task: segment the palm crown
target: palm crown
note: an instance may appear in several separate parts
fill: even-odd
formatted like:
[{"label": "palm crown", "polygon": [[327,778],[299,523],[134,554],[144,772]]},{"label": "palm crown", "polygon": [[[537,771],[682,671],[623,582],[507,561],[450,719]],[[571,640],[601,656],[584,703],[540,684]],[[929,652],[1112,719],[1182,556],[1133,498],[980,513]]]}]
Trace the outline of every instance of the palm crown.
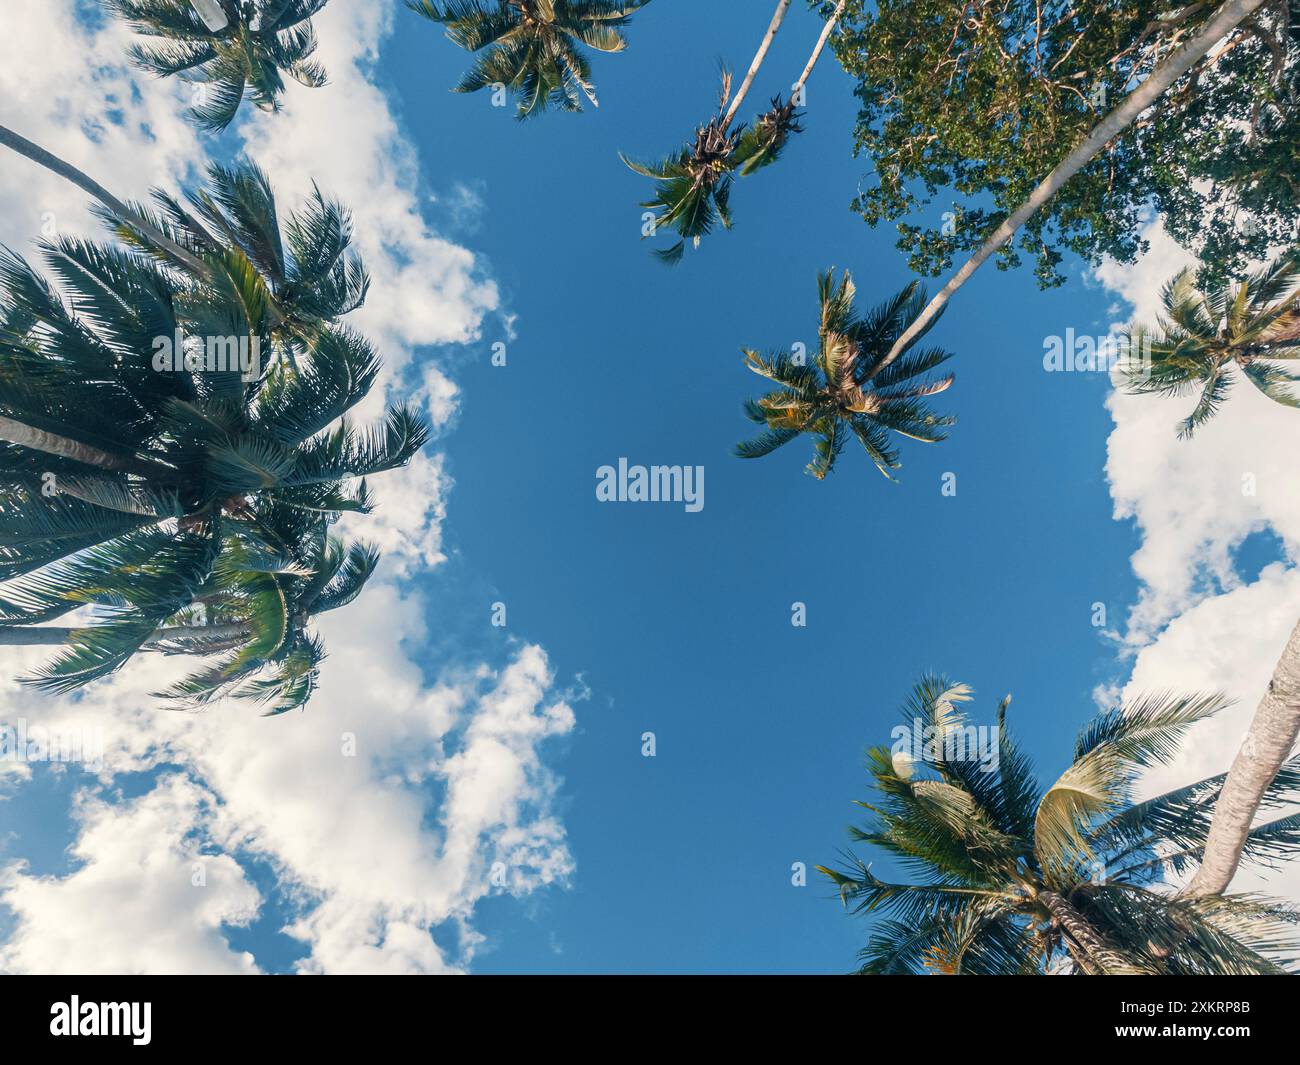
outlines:
[{"label": "palm crown", "polygon": [[785,351],[766,357],[746,348],[745,359],[750,370],[780,386],[759,399],[747,401],[745,411],[751,420],[768,428],[760,436],[735,447],[741,458],[761,458],[805,433],[816,438],[815,457],[806,470],[820,480],[830,473],[850,435],[856,437],[877,469],[888,478],[902,464],[889,436],[892,432],[926,442],[942,441],[954,418],[932,414],[925,399],[948,389],[954,376],[927,377],[952,355],[938,347],[912,350],[924,333],[917,335],[897,359],[879,368],[897,338],[925,304],[925,291],[916,281],[862,318],[854,310],[856,289],[847,271],[837,287],[833,269],[819,276],[819,351],[810,364]]},{"label": "palm crown", "polygon": [[0,582],[0,623],[31,626],[98,603],[102,623],[76,630],[67,648],[36,680],[47,690],[67,691],[117,670],[167,622],[204,593],[233,533],[262,551],[280,551],[297,541],[284,533],[287,512],[311,521],[369,507],[364,477],[406,464],[428,437],[428,425],[411,407],[391,407],[380,426],[360,431],[345,416],[369,392],[379,371],[379,357],[362,338],[348,330],[328,327],[320,336],[302,373],[290,376],[230,365],[184,342],[182,355],[156,367],[158,340],[216,338],[251,351],[271,340],[235,304],[194,298],[192,287],[143,254],[67,238],[44,246],[45,256],[69,297],[67,302],[23,260],[9,253],[0,257],[0,492]]},{"label": "palm crown", "polygon": [[[845,904],[877,916],[868,945],[861,953],[862,973],[1014,974],[1069,970],[1082,974],[1237,974],[1282,972],[1294,955],[1296,913],[1279,903],[1243,894],[1184,899],[1161,885],[1167,872],[1180,873],[1200,859],[1223,774],[1137,803],[1132,798],[1133,783],[1144,768],[1169,761],[1186,729],[1224,706],[1221,696],[1148,698],[1101,714],[1080,733],[1069,768],[1045,792],[1005,726],[1007,699],[997,713],[996,764],[970,757],[970,738],[975,731],[955,705],[970,698],[969,687],[929,676],[916,687],[902,714],[909,730],[921,729],[925,742],[920,763],[903,751],[874,747],[866,760],[878,797],[858,804],[872,815],[868,825],[850,830],[854,839],[893,855],[917,877],[910,883],[886,882],[851,854],[842,870],[820,869],[837,884]],[[1258,825],[1250,834],[1245,856],[1261,863],[1284,857],[1300,842],[1300,814]],[[1275,809],[1300,799],[1300,759],[1291,760],[1270,787],[1264,804]]]},{"label": "palm crown", "polygon": [[[159,695],[182,707],[199,707],[221,698],[246,699],[269,705],[268,714],[279,714],[305,705],[315,691],[324,650],[319,638],[307,631],[310,618],[347,605],[357,597],[379,562],[379,552],[366,543],[347,544],[328,533],[328,522],[315,517],[309,529],[282,529],[284,553],[277,555],[239,540],[228,544],[215,568],[201,605],[174,619],[157,649],[165,653],[220,658]],[[278,519],[302,516],[260,502],[262,527],[277,527]]]},{"label": "palm crown", "polygon": [[233,121],[246,94],[262,110],[277,111],[287,75],[305,86],[320,87],[327,81],[323,67],[312,59],[317,43],[311,20],[329,0],[149,0],[104,0],[109,8],[139,33],[154,40],[132,46],[132,58],[142,68],[161,77],[176,75],[204,86],[205,96],[190,111],[199,126],[213,132],[224,130]]},{"label": "palm crown", "polygon": [[621,156],[630,169],[657,182],[654,197],[641,205],[654,211],[653,233],[668,228],[681,238],[671,247],[654,251],[668,265],[682,261],[688,241],[695,247],[719,225],[731,229],[730,195],[736,176],[747,176],[777,160],[792,133],[802,132],[794,105],[774,98],[771,109],[758,117],[751,127],[729,125],[726,115],[731,89],[731,76],[724,71],[719,113],[697,129],[691,142],[660,163],[646,164]]},{"label": "palm crown", "polygon": [[583,95],[598,107],[589,61],[582,46],[606,53],[621,52],[628,44],[621,30],[648,0],[440,0],[406,0],[412,10],[447,27],[447,37],[469,52],[483,52],[453,91],[467,93],[502,84],[517,97],[519,118],[541,114],[549,105],[568,112],[581,112]]},{"label": "palm crown", "polygon": [[1192,271],[1184,270],[1162,290],[1163,313],[1155,330],[1137,329],[1127,339],[1133,354],[1125,383],[1130,393],[1180,396],[1200,390],[1196,407],[1181,424],[1179,435],[1187,438],[1212,418],[1228,395],[1237,369],[1268,398],[1290,407],[1300,406],[1300,399],[1289,388],[1300,378],[1275,363],[1300,358],[1300,251],[1276,259],[1240,283],[1206,293],[1197,290]]},{"label": "palm crown", "polygon": [[[184,312],[193,306],[213,303],[235,308],[258,329],[266,329],[276,349],[293,366],[300,354],[312,347],[328,327],[363,304],[371,282],[360,258],[353,249],[351,217],[346,207],[315,190],[302,208],[288,213],[282,222],[270,180],[255,163],[245,160],[231,167],[211,163],[206,186],[186,193],[190,209],[164,190],[153,190],[157,213],[132,204],[132,213],[189,255],[183,260],[148,237],[142,230],[102,209],[98,213],[123,241],[167,263],[190,282],[177,296]],[[203,267],[202,274],[195,273],[195,263]]]}]

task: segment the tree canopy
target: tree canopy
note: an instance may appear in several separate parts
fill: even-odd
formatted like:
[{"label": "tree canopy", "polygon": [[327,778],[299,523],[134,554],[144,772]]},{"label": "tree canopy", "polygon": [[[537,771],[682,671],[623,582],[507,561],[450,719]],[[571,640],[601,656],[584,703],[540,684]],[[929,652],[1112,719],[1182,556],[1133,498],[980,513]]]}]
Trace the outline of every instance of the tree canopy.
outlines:
[{"label": "tree canopy", "polygon": [[[1193,2],[1180,7],[1142,0],[964,0],[849,1],[834,48],[844,68],[856,79],[860,109],[854,147],[874,163],[875,175],[864,182],[853,206],[871,226],[894,221],[913,270],[935,277],[949,268],[956,254],[974,249],[1119,100],[1214,14],[1215,4]],[[1064,282],[1060,265],[1067,250],[1095,263],[1107,256],[1129,263],[1145,249],[1140,229],[1152,210],[1159,211],[1170,234],[1202,260],[1201,283],[1219,285],[1272,248],[1295,240],[1295,205],[1300,187],[1300,0],[1271,0],[1179,80],[1161,101],[1079,173],[998,253],[998,266],[1006,270],[1031,256],[1043,288]]]}]

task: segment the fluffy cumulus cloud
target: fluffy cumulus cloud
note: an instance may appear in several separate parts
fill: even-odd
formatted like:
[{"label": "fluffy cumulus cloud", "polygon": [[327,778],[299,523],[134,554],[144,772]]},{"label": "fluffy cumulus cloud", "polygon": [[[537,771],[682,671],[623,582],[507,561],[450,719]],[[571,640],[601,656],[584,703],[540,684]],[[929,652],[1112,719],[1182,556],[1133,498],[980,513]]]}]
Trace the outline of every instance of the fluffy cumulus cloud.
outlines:
[{"label": "fluffy cumulus cloud", "polygon": [[[0,968],[12,971],[254,972],[267,966],[232,943],[232,930],[263,920],[271,889],[288,920],[276,931],[296,942],[303,972],[441,972],[467,967],[481,939],[472,924],[476,904],[489,893],[523,894],[566,880],[574,866],[554,804],[558,781],[543,759],[554,739],[572,731],[575,719],[539,646],[516,646],[501,663],[428,667],[421,577],[443,560],[441,530],[450,484],[441,455],[428,453],[405,470],[375,480],[380,510],[348,531],[378,541],[388,557],[362,597],[319,627],[329,652],[319,693],[304,714],[265,720],[234,704],[196,715],[161,712],[149,694],[172,681],[186,664],[149,655],[77,698],[38,698],[14,680],[44,657],[39,648],[0,650],[0,722],[24,721],[53,735],[102,740],[102,764],[94,769],[0,762],[0,796],[41,774],[64,774],[74,832],[66,869],[48,872],[15,858],[0,873],[0,903],[10,911],[12,932],[0,947]],[[415,396],[440,423],[457,404],[456,386],[424,357],[423,347],[474,341],[498,306],[497,290],[471,252],[441,237],[426,219],[417,159],[369,71],[392,24],[393,3],[332,3],[317,22],[331,85],[321,90],[291,89],[282,115],[249,115],[233,136],[270,174],[287,205],[318,186],[353,208],[358,243],[374,279],[370,300],[350,321],[377,342],[387,361],[384,391]],[[122,64],[127,36],[115,23],[90,20],[74,0],[6,0],[0,47],[0,97],[15,128],[89,171],[119,195],[141,197],[155,183],[177,188],[200,174],[207,150],[184,121],[184,89],[139,77]],[[0,241],[22,249],[51,217],[59,230],[95,231],[82,193],[8,154],[0,165]],[[274,871],[273,890],[252,875],[254,864]],[[122,798],[123,774],[135,773],[133,791]]]},{"label": "fluffy cumulus cloud", "polygon": [[[1107,472],[1118,518],[1134,520],[1142,538],[1132,560],[1140,594],[1128,620],[1124,648],[1134,668],[1122,691],[1125,697],[1158,690],[1222,691],[1235,701],[1233,707],[1195,728],[1174,763],[1148,775],[1143,786],[1148,795],[1226,770],[1239,747],[1281,651],[1300,614],[1300,494],[1295,491],[1295,455],[1300,449],[1300,416],[1268,400],[1247,384],[1239,385],[1217,416],[1190,441],[1178,440],[1174,426],[1195,401],[1113,394],[1108,403],[1115,424],[1108,445]],[[1159,308],[1160,288],[1188,262],[1184,253],[1165,235],[1158,219],[1150,226],[1151,252],[1131,268],[1110,264],[1098,271],[1100,281],[1125,302],[1135,321],[1152,322]],[[1255,573],[1242,573],[1236,562],[1237,549],[1255,532],[1275,536],[1284,557]],[[1235,886],[1260,883],[1284,897],[1300,898],[1300,869],[1286,868],[1255,882],[1243,875]]]}]

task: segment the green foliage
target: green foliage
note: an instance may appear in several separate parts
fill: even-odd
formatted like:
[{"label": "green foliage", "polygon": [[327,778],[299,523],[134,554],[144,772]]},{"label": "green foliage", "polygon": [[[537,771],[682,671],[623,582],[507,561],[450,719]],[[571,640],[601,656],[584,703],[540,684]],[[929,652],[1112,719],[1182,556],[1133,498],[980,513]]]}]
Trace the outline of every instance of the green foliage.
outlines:
[{"label": "green foliage", "polygon": [[[855,133],[857,149],[875,165],[874,184],[863,189],[853,205],[872,226],[894,221],[913,270],[936,277],[948,269],[958,253],[974,250],[1129,90],[1209,18],[1216,4],[1170,5],[1149,0],[1065,0],[952,3],[947,0],[850,0],[834,48],[844,68],[856,79],[861,109]],[[1201,283],[1219,285],[1270,249],[1296,240],[1295,206],[1300,189],[1300,0],[1272,0],[1231,34],[1225,45],[1198,63],[1145,115],[1068,183],[997,256],[999,268],[1018,266],[1022,252],[1034,258],[1040,285],[1060,285],[1062,256],[1070,250],[1095,263],[1107,256],[1129,263],[1145,248],[1139,230],[1154,207],[1172,235],[1202,260]]]},{"label": "green foliage", "polygon": [[743,458],[760,458],[806,433],[815,438],[815,455],[806,472],[821,480],[830,473],[850,436],[857,438],[875,467],[890,480],[902,464],[890,438],[894,433],[924,442],[940,442],[955,419],[933,414],[926,400],[952,386],[953,374],[932,378],[929,374],[952,356],[940,348],[914,349],[924,331],[914,339],[893,362],[881,366],[894,343],[927,304],[924,288],[917,281],[861,318],[854,308],[856,289],[847,271],[837,287],[833,270],[819,276],[820,315],[818,352],[810,361],[784,351],[768,356],[745,350],[747,368],[780,387],[744,406],[750,420],[767,428],[760,436],[737,446],[734,453]]},{"label": "green foliage", "polygon": [[1214,416],[1229,394],[1236,370],[1271,400],[1289,407],[1300,407],[1300,398],[1291,388],[1300,378],[1276,363],[1300,358],[1300,252],[1291,252],[1253,273],[1245,280],[1206,292],[1198,291],[1191,271],[1183,270],[1162,291],[1163,312],[1155,330],[1138,329],[1125,338],[1133,358],[1124,382],[1130,393],[1181,396],[1200,391],[1195,408],[1179,426],[1179,435],[1187,438]]},{"label": "green foliage", "polygon": [[206,131],[221,132],[233,122],[245,97],[264,111],[278,111],[285,87],[284,74],[311,88],[326,84],[326,72],[312,57],[318,45],[311,20],[329,0],[217,0],[228,20],[225,28],[211,30],[189,0],[104,0],[107,7],[150,41],[135,44],[130,51],[137,66],[160,77],[176,75],[202,86],[205,98],[190,109],[195,123]]},{"label": "green foliage", "polygon": [[[366,477],[402,466],[425,444],[430,428],[413,408],[394,405],[374,427],[355,426],[347,417],[377,380],[379,358],[363,337],[316,319],[313,345],[299,344],[305,364],[298,374],[277,373],[265,363],[250,370],[200,359],[155,365],[156,341],[222,335],[251,350],[254,343],[272,351],[270,318],[249,312],[248,300],[221,296],[225,272],[201,283],[143,251],[66,238],[41,246],[61,292],[12,252],[0,254],[0,416],[115,457],[110,469],[81,449],[66,458],[10,441],[0,446],[0,624],[36,625],[87,607],[91,615],[71,636],[63,653],[33,679],[44,690],[67,691],[111,674],[167,625],[187,624],[193,602],[224,596],[217,623],[242,625],[239,649],[210,687],[225,694],[237,676],[239,695],[251,690],[283,707],[310,695],[321,650],[301,629],[305,613],[342,605],[356,594],[374,562],[325,542],[325,525],[343,514],[370,509]],[[271,297],[300,309],[300,278],[337,272],[304,269],[305,252],[278,259],[269,228],[260,248],[246,248],[230,226],[230,246],[277,280]],[[306,572],[326,576],[309,588],[297,583]],[[276,671],[266,682],[253,677],[265,665]]]},{"label": "green foliage", "polygon": [[649,0],[407,0],[407,7],[430,20],[445,25],[448,38],[469,52],[483,52],[453,91],[468,93],[499,84],[505,86],[518,101],[518,118],[539,115],[551,107],[570,112],[581,112],[583,95],[598,107],[589,61],[583,46],[605,53],[621,52],[628,44],[621,30]]},{"label": "green foliage", "polygon": [[[1052,786],[1042,789],[1027,758],[1006,729],[1007,698],[997,710],[996,761],[972,753],[973,726],[955,704],[969,700],[970,689],[932,675],[918,683],[902,713],[909,740],[919,727],[924,758],[919,762],[900,749],[872,748],[866,757],[876,796],[858,804],[870,815],[867,823],[850,831],[854,839],[892,856],[913,877],[906,884],[884,881],[852,853],[840,869],[818,868],[836,884],[845,905],[873,917],[870,941],[860,955],[864,974],[1018,974],[1052,972],[1185,975],[1279,973],[1295,960],[1297,913],[1281,903],[1246,895],[1180,898],[1163,881],[1200,861],[1224,774],[1141,802],[1133,802],[1134,785],[1144,768],[1169,762],[1191,726],[1225,706],[1222,697],[1160,695],[1100,714],[1080,735],[1070,765]],[[1266,864],[1283,857],[1300,842],[1300,816],[1293,813],[1255,827],[1244,850],[1246,860]],[[1276,812],[1300,799],[1300,757],[1287,762],[1266,793],[1263,806]]]},{"label": "green foliage", "polygon": [[793,103],[783,103],[779,97],[773,100],[771,109],[758,117],[752,126],[728,126],[724,122],[732,83],[730,74],[724,71],[718,114],[697,129],[691,142],[667,159],[655,164],[640,163],[621,156],[631,170],[656,182],[654,197],[640,205],[655,212],[652,236],[661,229],[675,231],[681,239],[669,248],[656,250],[654,254],[670,266],[682,261],[688,241],[697,249],[703,238],[720,226],[731,229],[730,196],[736,176],[746,177],[776,161],[793,133],[803,132]]}]

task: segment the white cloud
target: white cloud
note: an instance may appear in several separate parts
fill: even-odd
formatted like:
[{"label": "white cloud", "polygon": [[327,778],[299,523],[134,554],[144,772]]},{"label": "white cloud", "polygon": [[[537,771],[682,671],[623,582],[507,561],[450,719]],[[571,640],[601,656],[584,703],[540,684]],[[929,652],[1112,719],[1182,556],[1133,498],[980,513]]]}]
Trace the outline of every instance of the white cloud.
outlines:
[{"label": "white cloud", "polygon": [[[1147,796],[1225,771],[1238,749],[1300,611],[1300,497],[1294,490],[1294,456],[1300,448],[1300,414],[1273,403],[1244,382],[1230,396],[1218,415],[1189,441],[1177,439],[1175,426],[1195,401],[1113,394],[1107,403],[1115,424],[1108,445],[1107,469],[1117,518],[1135,520],[1142,540],[1132,559],[1140,596],[1129,618],[1126,641],[1134,669],[1121,691],[1126,700],[1154,691],[1224,691],[1236,704],[1193,729],[1173,763],[1147,773],[1141,787]],[[1152,251],[1131,268],[1109,264],[1097,272],[1101,282],[1130,305],[1136,320],[1152,322],[1159,308],[1159,289],[1189,261],[1155,221],[1148,231]],[[1286,560],[1266,566],[1257,576],[1238,574],[1233,552],[1249,535],[1271,531],[1282,544]],[[1265,875],[1242,873],[1233,889],[1263,888],[1288,899],[1300,898],[1300,867],[1296,863]]]},{"label": "white cloud", "polygon": [[18,865],[0,874],[0,897],[17,915],[17,930],[0,948],[0,970],[54,974],[99,973],[239,974],[257,971],[251,954],[230,949],[221,925],[245,925],[255,916],[261,898],[236,861],[228,856],[200,853],[197,834],[211,815],[211,793],[177,772],[162,776],[151,791],[135,801],[113,805],[84,792],[75,814],[80,832],[70,856],[81,865],[67,877],[35,877]]}]

